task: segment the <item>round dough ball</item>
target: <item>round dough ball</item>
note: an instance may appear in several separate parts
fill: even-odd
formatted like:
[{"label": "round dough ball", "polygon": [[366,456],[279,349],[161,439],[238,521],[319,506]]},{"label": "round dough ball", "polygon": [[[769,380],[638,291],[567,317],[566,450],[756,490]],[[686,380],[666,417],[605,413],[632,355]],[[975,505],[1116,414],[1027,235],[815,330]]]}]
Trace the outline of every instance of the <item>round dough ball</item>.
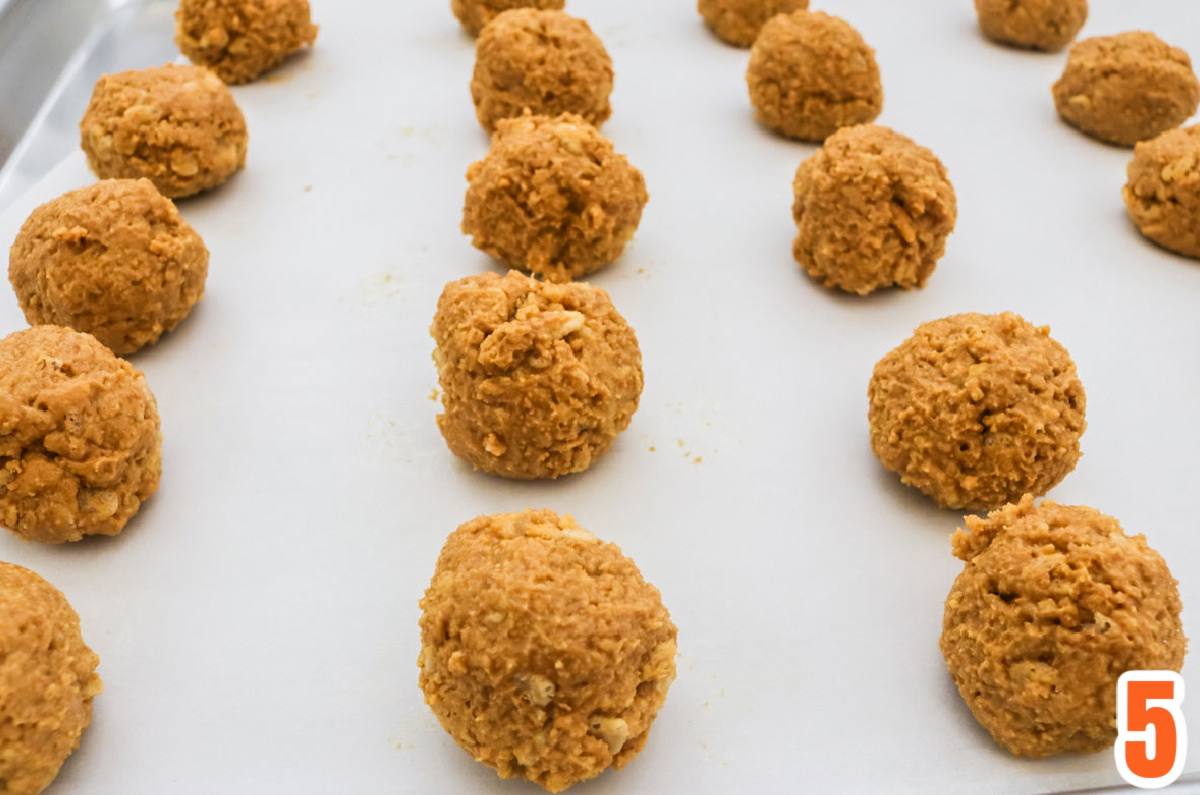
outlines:
[{"label": "round dough ball", "polygon": [[500,121],[487,156],[469,168],[462,229],[477,248],[515,268],[525,269],[553,281],[565,281],[591,273],[618,259],[638,227],[648,195],[642,173],[615,151],[612,142],[577,115],[565,115],[553,118],[532,116]]},{"label": "round dough ball", "polygon": [[57,326],[35,326],[0,339],[0,494],[0,525],[27,540],[55,543],[77,541],[88,535],[117,535],[158,487],[161,468],[161,432],[155,399],[141,374],[90,335]]},{"label": "round dough ball", "polygon": [[1183,123],[1195,113],[1200,102],[1200,85],[1186,51],[1170,46],[1153,34],[1146,32],[1130,32],[1117,35],[1085,39],[1072,46],[1062,75],[1052,90],[1057,110],[1063,120],[1098,140],[1117,145],[1132,146],[1139,141],[1152,138]]},{"label": "round dough ball", "polygon": [[923,286],[944,252],[946,240],[956,222],[956,197],[944,166],[931,151],[886,127],[869,124],[843,128],[829,137],[822,148],[800,165],[795,178],[793,215],[799,230],[793,249],[796,260],[815,278],[830,286],[862,295],[893,285],[907,289]]},{"label": "round dough ball", "polygon": [[1029,495],[1016,505],[1009,505],[986,517],[966,517],[967,531],[959,530],[952,539],[954,554],[966,562],[947,596],[940,646],[958,691],[981,725],[1008,751],[1018,756],[1043,757],[1066,752],[1092,753],[1110,747],[1115,740],[1116,686],[1119,675],[1130,670],[1181,670],[1186,644],[1180,620],[1181,604],[1176,583],[1162,558],[1148,546],[1143,535],[1128,537],[1115,519],[1088,507],[1058,505],[1048,500],[1035,507]]},{"label": "round dough ball", "polygon": [[25,222],[10,251],[9,277],[26,319],[32,325],[55,324],[90,333],[116,353],[126,355],[154,342],[184,319],[204,292],[209,254],[200,236],[180,215],[172,201],[162,196],[149,180],[107,180],[64,195],[36,209]]},{"label": "round dough ball", "polygon": [[885,468],[899,474],[903,482],[920,490],[944,507],[986,511],[1020,499],[1024,494],[1042,495],[1073,470],[1080,456],[1079,440],[1086,428],[1086,395],[1068,351],[1050,337],[1048,327],[1036,327],[1013,313],[985,315],[972,313],[952,316],[924,324],[876,365],[868,390],[871,447]]},{"label": "round dough ball", "polygon": [[999,43],[1017,47],[1056,52],[1071,43],[1084,25],[1088,16],[1088,0],[975,0],[980,29],[988,38]]},{"label": "round dough ball", "polygon": [[611,116],[610,96],[614,77],[611,60],[601,40],[594,34],[586,21],[557,10],[522,8],[502,12],[484,27],[477,41],[474,75],[470,86],[478,120],[488,133],[494,131],[498,120],[520,116],[527,111],[548,116],[574,112],[597,127]]},{"label": "round dough ball", "polygon": [[563,10],[566,0],[451,0],[451,8],[455,16],[470,35],[477,36],[486,25],[499,14],[508,10],[520,8],[532,8],[544,10]]},{"label": "round dough ball", "polygon": [[1186,128],[1169,131],[1151,140],[1136,144],[1134,157],[1127,167],[1128,182],[1122,190],[1127,209],[1142,234],[1167,249],[1191,257],[1200,258],[1200,124]]},{"label": "round dough ball", "polygon": [[225,82],[235,84],[250,82],[266,71],[279,64],[290,54],[314,43],[319,29],[312,23],[309,0],[181,0],[176,12],[175,41],[181,52],[194,63],[210,68]]},{"label": "round dough ball", "polygon": [[448,734],[478,761],[496,769],[502,778],[524,777],[555,793],[598,775],[608,767],[621,768],[643,749],[652,723],[675,676],[676,629],[656,590],[616,545],[599,540],[572,520],[548,510],[477,517],[451,533],[440,555],[432,581],[421,603],[420,683],[426,701]]},{"label": "round dough ball", "polygon": [[92,170],[99,178],[149,178],[163,195],[174,198],[188,196],[220,185],[245,164],[248,135],[245,121],[227,86],[206,67],[168,65],[101,76],[80,124],[82,146]]},{"label": "round dough ball", "polygon": [[95,672],[100,660],[82,640],[79,618],[62,593],[32,571],[0,561],[0,612],[5,618],[0,624],[0,749],[0,781],[9,795],[37,795],[53,782],[66,758],[78,747],[82,734],[91,721],[93,698],[103,691],[101,679]]},{"label": "round dough ball", "polygon": [[618,433],[627,427],[636,411],[643,384],[641,356],[635,334],[618,313],[604,290],[584,283],[548,284],[511,270],[504,278],[492,273],[472,276],[447,284],[440,299],[432,328],[444,412],[436,421],[451,451],[484,472],[517,479],[552,478],[585,470],[610,448]]},{"label": "round dough ball", "polygon": [[698,9],[706,24],[719,38],[729,44],[740,47],[750,47],[765,23],[777,14],[788,14],[809,8],[809,0],[698,0]]},{"label": "round dough ball", "polygon": [[839,128],[873,121],[882,110],[883,94],[879,71],[873,51],[854,28],[842,19],[819,12],[798,11],[789,15],[780,15],[768,20],[753,43],[747,76],[750,98],[762,123],[788,137],[819,143]]}]

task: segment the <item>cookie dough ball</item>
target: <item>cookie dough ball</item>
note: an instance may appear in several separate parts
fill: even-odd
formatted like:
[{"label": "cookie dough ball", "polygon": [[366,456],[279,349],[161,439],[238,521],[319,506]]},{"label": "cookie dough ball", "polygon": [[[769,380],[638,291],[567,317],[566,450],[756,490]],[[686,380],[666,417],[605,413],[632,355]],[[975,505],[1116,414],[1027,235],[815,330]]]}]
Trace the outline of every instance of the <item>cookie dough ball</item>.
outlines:
[{"label": "cookie dough ball", "polygon": [[66,758],[76,749],[92,715],[92,700],[103,691],[101,679],[95,672],[99,659],[82,640],[79,618],[62,593],[34,572],[12,564],[0,562],[0,612],[5,618],[0,624],[0,750],[0,782],[8,795],[37,795],[53,782]]},{"label": "cookie dough ball", "polygon": [[1117,145],[1132,146],[1180,125],[1195,113],[1200,102],[1200,86],[1187,53],[1179,48],[1170,46],[1153,34],[1146,32],[1130,32],[1117,35],[1085,39],[1072,46],[1063,74],[1052,89],[1057,111],[1063,120],[1098,140]]},{"label": "cookie dough ball", "polygon": [[444,412],[436,421],[451,451],[484,472],[517,479],[552,478],[585,470],[610,448],[618,433],[628,426],[636,410],[643,384],[641,356],[635,334],[614,308],[605,290],[583,283],[551,284],[511,271],[504,277],[489,273],[449,283],[442,294],[432,328]]},{"label": "cookie dough ball", "polygon": [[596,776],[609,767],[621,768],[640,752],[675,675],[676,631],[657,589],[644,580],[636,565],[613,544],[601,541],[567,517],[546,510],[482,516],[459,527],[447,540],[422,603],[420,682],[426,701],[446,731],[475,759],[496,769],[502,778],[525,777],[554,793]]},{"label": "cookie dough ball", "polygon": [[839,128],[873,121],[882,110],[883,96],[879,70],[873,51],[863,40],[858,32],[842,19],[819,12],[801,11],[769,19],[753,43],[747,76],[750,98],[762,123],[788,137],[820,143]]},{"label": "cookie dough ball", "polygon": [[90,335],[57,326],[35,326],[0,339],[0,525],[27,540],[55,543],[77,541],[88,535],[117,535],[158,487],[161,468],[161,435],[156,403],[142,374]]},{"label": "cookie dough ball", "polygon": [[36,209],[25,222],[10,251],[9,277],[25,317],[31,325],[50,324],[68,326],[91,334],[118,354],[128,354],[152,343],[183,320],[203,294],[209,255],[201,238],[180,215],[172,201],[162,196],[149,180],[107,180],[66,194]]},{"label": "cookie dough ball", "polygon": [[80,125],[82,146],[92,170],[99,178],[149,178],[163,195],[174,198],[188,196],[221,184],[245,165],[248,136],[245,120],[226,85],[212,72],[204,67],[168,65],[101,76]]},{"label": "cookie dough ball", "polygon": [[563,10],[566,0],[451,0],[451,8],[455,16],[470,35],[477,36],[486,25],[499,14],[508,10],[520,8],[532,8],[544,10]]},{"label": "cookie dough ball", "polygon": [[966,562],[946,600],[940,646],[958,691],[979,722],[1005,750],[1019,756],[1042,757],[1068,752],[1088,753],[1106,749],[1115,742],[1116,687],[1119,676],[1129,670],[1181,670],[1186,644],[1180,620],[1181,605],[1176,583],[1161,556],[1148,546],[1144,536],[1127,536],[1115,519],[1088,507],[1059,505],[1047,500],[1037,507],[1028,495],[1019,504],[1007,506],[985,517],[966,517],[967,531],[959,530],[952,539],[954,554]]},{"label": "cookie dough ball", "polygon": [[209,67],[225,82],[235,84],[250,82],[266,71],[282,62],[288,55],[314,43],[319,29],[312,23],[309,0],[181,0],[176,13],[175,41],[181,52],[196,64]]},{"label": "cookie dough ball", "polygon": [[1169,131],[1156,138],[1136,145],[1134,157],[1127,168],[1128,181],[1123,190],[1124,201],[1133,220],[1143,235],[1169,250],[1191,257],[1200,258],[1200,124],[1188,128]]},{"label": "cookie dough ball", "polygon": [[800,165],[795,178],[793,214],[799,230],[794,246],[795,259],[815,278],[832,287],[863,295],[882,287],[922,288],[944,251],[946,240],[956,222],[956,197],[944,166],[931,151],[886,127],[869,124],[843,128],[829,137],[821,149]]},{"label": "cookie dough ball", "polygon": [[706,24],[719,38],[729,44],[740,47],[750,47],[765,23],[777,14],[788,14],[809,8],[809,0],[698,0],[698,9]]},{"label": "cookie dough ball", "polygon": [[952,316],[924,324],[876,365],[868,390],[871,446],[884,467],[947,508],[987,511],[1018,500],[1025,494],[1043,495],[1074,469],[1080,455],[1079,440],[1085,430],[1085,392],[1067,350],[1049,336],[1048,327],[1036,327],[1013,313],[987,315],[970,313]]},{"label": "cookie dough ball", "polygon": [[1016,47],[1056,52],[1071,43],[1085,24],[1088,14],[1088,0],[974,0],[980,28],[984,35],[996,42]]},{"label": "cookie dough ball", "polygon": [[477,41],[474,75],[470,86],[478,120],[488,132],[495,131],[497,120],[520,116],[527,111],[548,116],[574,112],[597,127],[612,115],[609,99],[613,86],[612,62],[601,40],[594,34],[586,21],[557,10],[522,8],[501,13],[484,27]]}]

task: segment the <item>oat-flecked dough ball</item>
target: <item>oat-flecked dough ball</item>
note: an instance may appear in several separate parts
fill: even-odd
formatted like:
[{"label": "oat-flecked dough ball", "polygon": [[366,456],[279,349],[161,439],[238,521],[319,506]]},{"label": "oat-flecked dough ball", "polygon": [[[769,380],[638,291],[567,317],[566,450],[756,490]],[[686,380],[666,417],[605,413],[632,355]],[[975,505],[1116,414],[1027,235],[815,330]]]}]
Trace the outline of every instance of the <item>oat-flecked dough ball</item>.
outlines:
[{"label": "oat-flecked dough ball", "polygon": [[102,692],[101,678],[95,673],[99,660],[82,639],[79,618],[62,593],[37,574],[14,564],[0,563],[0,652],[0,780],[7,795],[36,795],[52,784],[66,758],[78,747],[81,737],[91,720],[93,698]]},{"label": "oat-flecked dough ball", "polygon": [[201,66],[165,66],[106,75],[100,78],[80,125],[82,146],[92,170],[99,178],[149,178],[164,196],[175,198],[187,196],[218,186],[245,165],[248,134],[245,121],[227,86],[211,71]]},{"label": "oat-flecked dough ball", "polygon": [[563,10],[566,0],[451,0],[451,8],[455,16],[470,35],[477,36],[480,32],[491,20],[504,11],[521,8],[532,8],[544,10]]},{"label": "oat-flecked dough ball", "polygon": [[615,544],[603,542],[565,516],[542,510],[480,517],[459,527],[447,540],[422,603],[419,683],[434,714],[459,746],[504,778],[523,777],[555,793],[599,774],[609,767],[621,768],[643,749],[652,723],[675,676],[676,630],[656,588],[644,580],[636,565]]},{"label": "oat-flecked dough ball", "polygon": [[1127,167],[1127,183],[1123,189],[1123,197],[1129,213],[1142,234],[1166,249],[1194,258],[1200,258],[1200,125],[1194,125],[1187,128],[1169,131],[1153,139],[1136,144],[1134,157]]},{"label": "oat-flecked dough ball", "polygon": [[279,64],[291,54],[315,42],[319,28],[312,23],[309,0],[181,0],[176,12],[175,41],[181,52],[196,64],[209,67],[226,83],[237,84],[252,81],[266,71]]},{"label": "oat-flecked dough ball", "polygon": [[611,116],[610,98],[614,76],[611,60],[603,44],[585,20],[573,17],[562,11],[522,8],[502,12],[484,27],[477,41],[474,75],[470,86],[478,120],[489,133],[495,130],[498,120],[520,116],[526,112],[550,116],[573,112],[597,127]]},{"label": "oat-flecked dough ball", "polygon": [[873,51],[854,28],[842,19],[819,12],[799,11],[791,14],[776,16],[766,23],[753,44],[746,77],[751,101],[762,124],[788,137],[820,143],[839,128],[873,121],[882,110],[883,94],[879,70]]},{"label": "oat-flecked dough ball", "polygon": [[59,326],[35,326],[0,339],[0,525],[27,540],[55,543],[77,541],[88,535],[117,535],[158,487],[161,468],[161,434],[156,402],[142,374],[89,335]]},{"label": "oat-flecked dough ball", "polygon": [[66,194],[36,209],[25,222],[10,251],[9,276],[22,309],[30,325],[55,324],[90,333],[116,353],[125,355],[154,342],[184,319],[204,292],[209,254],[200,236],[180,215],[175,206],[146,179],[136,180],[106,180]]},{"label": "oat-flecked dough ball", "polygon": [[616,152],[611,141],[578,116],[568,115],[553,118],[530,116],[500,122],[487,157],[469,167],[462,231],[472,237],[473,246],[513,267],[527,270],[552,281],[565,281],[587,275],[617,260],[636,232],[648,197],[642,173]]},{"label": "oat-flecked dough ball", "polygon": [[583,471],[607,451],[635,413],[643,384],[641,356],[634,332],[614,308],[605,290],[583,283],[551,284],[511,271],[505,277],[489,273],[449,283],[442,294],[432,328],[444,412],[436,421],[451,451],[484,472],[517,479],[553,478]]},{"label": "oat-flecked dough ball", "polygon": [[1036,327],[1011,312],[995,315],[961,314],[926,323],[876,365],[868,390],[870,435],[873,450],[885,468],[899,474],[903,483],[916,487],[945,508],[990,510],[1018,500],[1026,494],[1042,495],[1073,470],[1080,455],[1079,439],[1085,430],[1085,393],[1067,349],[1051,338],[1047,327]]},{"label": "oat-flecked dough ball", "polygon": [[828,286],[863,295],[884,287],[921,288],[941,257],[956,220],[956,197],[944,166],[931,151],[886,127],[870,124],[843,128],[829,137],[821,149],[801,164],[795,177],[793,214],[799,230],[793,247],[795,259],[814,277]]},{"label": "oat-flecked dough ball", "polygon": [[1115,519],[1088,507],[1059,505],[1047,500],[1036,507],[1028,496],[1018,504],[1010,504],[984,518],[966,517],[967,531],[959,530],[952,539],[954,554],[966,562],[946,600],[940,646],[956,686],[975,717],[1002,747],[1017,756],[1044,757],[1066,752],[1087,753],[1109,748],[1116,739],[1116,687],[1119,676],[1128,670],[1180,670],[1187,647],[1180,620],[1181,604],[1176,582],[1159,554],[1148,546],[1144,536],[1127,536]]},{"label": "oat-flecked dough ball", "polygon": [[788,14],[809,8],[809,0],[698,0],[698,10],[710,30],[726,43],[740,47],[750,47],[765,23],[777,14]]},{"label": "oat-flecked dough ball", "polygon": [[979,26],[984,35],[996,42],[1016,47],[1056,52],[1071,43],[1084,25],[1088,16],[1088,0],[975,0]]},{"label": "oat-flecked dough ball", "polygon": [[1054,85],[1052,91],[1057,110],[1063,120],[1098,140],[1121,146],[1132,146],[1180,125],[1195,113],[1200,102],[1200,85],[1186,51],[1167,44],[1151,32],[1131,32],[1118,35],[1085,39],[1072,46],[1062,76]]}]

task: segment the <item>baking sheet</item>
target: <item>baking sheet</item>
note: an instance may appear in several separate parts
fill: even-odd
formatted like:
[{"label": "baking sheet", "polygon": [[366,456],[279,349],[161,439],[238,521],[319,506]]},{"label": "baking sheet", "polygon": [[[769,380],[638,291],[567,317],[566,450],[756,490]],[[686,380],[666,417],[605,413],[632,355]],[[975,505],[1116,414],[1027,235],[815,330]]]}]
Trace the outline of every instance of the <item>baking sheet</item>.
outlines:
[{"label": "baking sheet", "polygon": [[[474,49],[442,3],[316,2],[319,45],[263,82],[234,89],[251,129],[249,168],[220,191],[179,204],[213,252],[206,299],[176,332],[134,359],[158,396],[165,434],[162,488],[122,536],[53,549],[0,536],[0,557],[38,570],[73,600],[106,684],[92,726],[53,789],[59,793],[362,792],[535,792],[477,765],[440,730],[416,687],[417,605],[446,534],[475,514],[551,506],[621,546],[660,589],[680,629],[679,675],[642,755],[622,772],[608,772],[579,792],[1039,793],[1119,784],[1110,755],[1017,761],[993,745],[954,693],[937,648],[943,598],[958,569],[947,538],[962,518],[937,508],[880,468],[868,448],[865,389],[874,362],[923,321],[956,312],[1013,310],[1051,327],[1075,358],[1090,401],[1083,460],[1052,497],[1097,506],[1148,537],[1180,577],[1186,633],[1200,638],[1200,547],[1193,502],[1200,442],[1194,399],[1200,391],[1200,266],[1149,246],[1126,221],[1119,193],[1129,152],[1094,143],[1058,123],[1048,92],[1066,56],[1013,52],[981,40],[967,0],[815,2],[851,21],[877,50],[887,95],[881,121],[931,147],[950,168],[961,212],[945,258],[925,290],[859,299],[830,293],[804,277],[790,257],[792,172],[815,148],[778,139],[755,126],[742,79],[747,55],[709,37],[689,1],[570,0],[570,10],[589,19],[615,59],[614,117],[603,129],[645,174],[652,199],[625,259],[594,277],[639,332],[647,384],[634,424],[592,471],[552,483],[511,483],[474,473],[448,453],[437,431],[429,322],[445,281],[496,267],[458,232],[466,166],[487,150],[467,93]],[[1190,2],[1094,0],[1085,36],[1145,27],[1200,55],[1200,6]],[[11,240],[32,207],[93,179],[76,153],[0,215],[0,240]],[[25,326],[13,297],[3,291],[0,332]],[[1183,710],[1200,727],[1196,697]]]}]

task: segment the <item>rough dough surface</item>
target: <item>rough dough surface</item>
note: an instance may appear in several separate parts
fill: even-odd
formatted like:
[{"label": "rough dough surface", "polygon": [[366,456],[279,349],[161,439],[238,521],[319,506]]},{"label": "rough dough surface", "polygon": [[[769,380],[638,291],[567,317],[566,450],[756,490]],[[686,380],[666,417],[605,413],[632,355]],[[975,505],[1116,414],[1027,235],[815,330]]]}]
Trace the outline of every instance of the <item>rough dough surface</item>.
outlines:
[{"label": "rough dough surface", "polygon": [[841,127],[874,121],[882,109],[883,95],[880,74],[873,51],[854,28],[842,19],[819,12],[799,11],[791,14],[776,16],[766,23],[753,44],[746,77],[751,101],[762,123],[788,137],[819,143]]},{"label": "rough dough surface", "polygon": [[461,526],[447,539],[421,606],[420,682],[426,701],[447,732],[476,760],[496,769],[502,778],[523,777],[555,793],[597,775],[609,767],[621,768],[640,752],[675,675],[676,631],[657,589],[644,580],[636,565],[613,544],[601,541],[567,517],[548,510],[482,516]]},{"label": "rough dough surface", "polygon": [[956,197],[944,166],[931,151],[886,127],[868,124],[842,128],[826,139],[824,146],[800,165],[795,178],[793,215],[799,230],[793,249],[796,260],[815,278],[832,287],[863,295],[893,285],[905,288],[922,287],[944,252],[946,240],[956,222]]},{"label": "rough dough surface", "polygon": [[314,43],[319,29],[312,23],[309,0],[181,0],[176,12],[175,41],[181,52],[196,64],[209,67],[225,82],[233,84],[247,83],[282,62],[288,55]]},{"label": "rough dough surface", "polygon": [[162,196],[149,180],[106,180],[64,195],[36,209],[25,222],[10,251],[9,277],[26,318],[31,325],[50,324],[68,326],[91,334],[119,355],[128,354],[152,343],[183,320],[204,292],[209,254],[200,236],[180,215],[172,201]]},{"label": "rough dough surface", "polygon": [[57,326],[35,326],[0,339],[0,524],[25,539],[50,543],[77,541],[87,535],[117,535],[158,487],[161,468],[161,435],[156,403],[141,372],[117,357],[92,336]]},{"label": "rough dough surface", "polygon": [[1200,86],[1187,53],[1179,48],[1170,46],[1153,34],[1146,32],[1130,32],[1117,35],[1085,39],[1072,46],[1062,76],[1054,85],[1052,91],[1057,110],[1062,119],[1094,138],[1116,145],[1132,146],[1180,125],[1195,113],[1200,102]]},{"label": "rough dough surface", "polygon": [[868,389],[870,436],[873,450],[886,469],[898,473],[905,484],[916,487],[944,507],[987,511],[1019,500],[1024,494],[1042,495],[1074,469],[1080,455],[1079,439],[1085,430],[1085,392],[1067,350],[1049,336],[1048,327],[1036,327],[1011,312],[995,315],[961,314],[925,323],[877,364]]},{"label": "rough dough surface", "polygon": [[583,471],[610,448],[618,433],[626,428],[636,410],[643,384],[641,353],[633,330],[618,313],[604,290],[584,283],[551,284],[511,271],[504,278],[490,272],[448,283],[440,299],[432,328],[444,412],[436,421],[451,451],[480,470],[510,478],[551,478]]},{"label": "rough dough surface", "polygon": [[101,76],[80,124],[82,146],[92,170],[99,178],[149,178],[164,195],[173,198],[188,196],[219,185],[244,166],[248,137],[245,121],[227,86],[212,72],[205,67],[168,65]]},{"label": "rough dough surface", "polygon": [[809,8],[809,0],[698,0],[698,10],[708,27],[721,39],[729,44],[740,47],[750,47],[765,23],[777,14],[788,14]]},{"label": "rough dough surface", "polygon": [[614,149],[612,142],[578,116],[566,115],[554,118],[530,116],[500,122],[487,157],[469,167],[462,229],[479,249],[513,267],[527,270],[555,282],[585,276],[618,259],[637,229],[648,195],[642,174]]},{"label": "rough dough surface", "polygon": [[477,39],[475,68],[470,88],[479,122],[489,133],[495,130],[497,120],[520,116],[527,111],[540,115],[578,114],[597,127],[611,116],[610,98],[614,76],[611,60],[603,44],[585,20],[573,17],[562,11],[521,8],[501,13],[485,26]]},{"label": "rough dough surface", "polygon": [[1071,43],[1084,25],[1088,16],[1088,0],[974,0],[980,28],[984,35],[996,42],[1017,47],[1056,52]]},{"label": "rough dough surface", "polygon": [[1127,183],[1122,190],[1127,209],[1142,234],[1167,249],[1191,257],[1200,258],[1200,124],[1169,131],[1153,139],[1136,144],[1134,156],[1127,168]]},{"label": "rough dough surface", "polygon": [[946,600],[940,646],[958,690],[980,724],[1008,751],[1018,756],[1043,757],[1066,752],[1097,752],[1115,742],[1116,682],[1125,670],[1180,670],[1186,650],[1177,585],[1161,556],[1148,546],[1143,535],[1128,537],[1115,519],[1088,507],[1058,505],[1048,500],[1035,507],[1031,496],[984,517],[966,517],[967,531],[959,530],[952,539],[954,554],[966,562]]},{"label": "rough dough surface", "polygon": [[566,0],[451,0],[451,8],[455,16],[470,35],[477,36],[486,25],[499,14],[505,11],[520,8],[532,8],[544,10],[563,10]]},{"label": "rough dough surface", "polygon": [[66,758],[76,749],[92,715],[92,700],[103,691],[101,679],[95,672],[100,660],[82,640],[79,618],[62,593],[32,571],[0,561],[0,697],[0,784],[7,795],[37,795],[53,782]]}]

